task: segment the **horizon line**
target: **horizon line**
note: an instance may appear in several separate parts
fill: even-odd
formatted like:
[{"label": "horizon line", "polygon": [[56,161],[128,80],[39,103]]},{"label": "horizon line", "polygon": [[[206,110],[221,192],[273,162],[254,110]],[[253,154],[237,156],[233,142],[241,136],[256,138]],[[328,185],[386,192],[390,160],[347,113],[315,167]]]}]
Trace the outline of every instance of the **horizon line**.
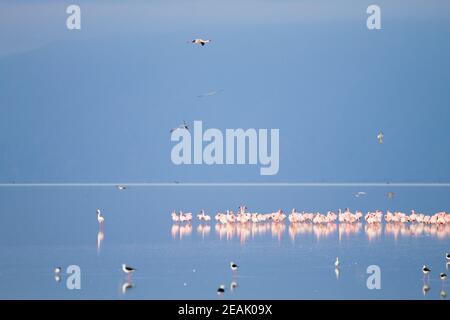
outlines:
[{"label": "horizon line", "polygon": [[45,183],[0,183],[0,187],[115,187],[119,186],[134,187],[450,187],[450,182],[439,183],[437,182],[181,182],[176,181],[172,182],[122,182],[106,183],[102,182],[56,183],[49,182]]}]

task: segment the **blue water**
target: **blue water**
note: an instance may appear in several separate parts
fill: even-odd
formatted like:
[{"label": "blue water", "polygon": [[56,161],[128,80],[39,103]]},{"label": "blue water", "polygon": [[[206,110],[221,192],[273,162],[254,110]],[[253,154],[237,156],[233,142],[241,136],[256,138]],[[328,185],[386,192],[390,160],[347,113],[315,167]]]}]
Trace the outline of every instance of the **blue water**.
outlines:
[{"label": "blue water", "polygon": [[[232,227],[194,222],[191,226],[171,224],[170,213],[173,209],[197,212],[202,208],[212,213],[245,203],[251,211],[271,212],[281,207],[287,211],[294,207],[300,210],[323,211],[346,207],[363,210],[386,209],[407,211],[412,208],[422,212],[431,213],[450,208],[449,188],[389,188],[396,193],[394,199],[387,199],[387,188],[365,188],[367,195],[363,198],[354,198],[354,188],[231,188],[227,187],[205,188],[200,187],[146,188],[133,187],[120,191],[113,187],[58,188],[54,187],[28,188],[12,187],[0,189],[0,298],[79,299],[217,299],[216,290],[220,284],[226,285],[225,299],[440,299],[441,284],[438,275],[446,269],[444,254],[450,250],[450,226],[397,225],[391,224],[368,226],[364,224],[347,225],[275,224],[271,223]],[[81,289],[68,290],[66,286],[67,276],[64,271],[60,282],[55,282],[53,268],[60,265],[64,270],[70,265],[78,265],[81,269]],[[368,275],[365,271],[369,265],[378,265],[381,269],[381,290],[369,290],[366,285]],[[122,293],[122,285],[129,280],[120,269],[121,263],[126,263],[138,269],[131,279],[134,287]],[[103,232],[103,240],[98,244],[99,229],[95,213],[97,207],[102,209],[106,220]],[[428,285],[432,288],[424,295],[422,289],[424,284],[421,269],[423,264],[429,265],[432,271]],[[342,262],[338,279],[333,264],[337,255]],[[238,263],[241,267],[235,275],[228,266],[231,261]],[[239,285],[233,290],[229,290],[232,280]]]}]

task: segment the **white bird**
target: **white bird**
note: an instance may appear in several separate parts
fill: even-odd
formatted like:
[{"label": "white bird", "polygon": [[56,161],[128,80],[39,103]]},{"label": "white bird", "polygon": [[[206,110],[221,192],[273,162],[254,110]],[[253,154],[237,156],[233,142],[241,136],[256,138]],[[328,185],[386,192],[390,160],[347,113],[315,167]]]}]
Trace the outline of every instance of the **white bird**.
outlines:
[{"label": "white bird", "polygon": [[447,274],[443,273],[440,273],[440,279],[443,281],[447,280]]},{"label": "white bird", "polygon": [[60,274],[62,270],[62,268],[61,267],[57,267],[54,269],[54,273],[56,274]]},{"label": "white bird", "polygon": [[230,290],[232,291],[236,288],[237,288],[238,285],[236,281],[232,281],[230,284]]},{"label": "white bird", "polygon": [[393,199],[395,195],[395,193],[393,192],[388,192],[387,195],[389,199]]},{"label": "white bird", "polygon": [[428,275],[429,277],[429,273],[431,272],[431,269],[425,265],[423,265],[422,270],[422,271],[425,277],[425,275]]},{"label": "white bird", "polygon": [[185,130],[189,130],[189,128],[186,122],[184,121],[183,120],[183,124],[179,125],[178,127],[174,128],[171,129],[170,132],[171,133],[175,131],[180,129]]},{"label": "white bird", "polygon": [[197,96],[199,98],[207,97],[212,96],[218,94],[218,93],[223,91],[223,89],[218,89],[220,90],[216,90],[205,93]]},{"label": "white bird", "polygon": [[446,253],[446,260],[450,262],[450,253]]},{"label": "white bird", "polygon": [[236,263],[232,262],[230,263],[230,267],[233,272],[237,271],[238,267],[239,267]]},{"label": "white bird", "polygon": [[125,265],[127,264],[122,264],[122,271],[127,274],[129,275],[135,272],[136,269],[132,267]]},{"label": "white bird", "polygon": [[97,219],[99,224],[101,225],[103,224],[105,219],[104,218],[101,214],[101,213],[100,209],[98,209],[96,210],[97,214]]},{"label": "white bird", "polygon": [[190,42],[194,44],[198,44],[202,46],[204,46],[206,44],[211,42],[213,40],[206,40],[199,38],[195,39],[194,39],[190,41]]},{"label": "white bird", "polygon": [[357,192],[355,195],[355,197],[360,198],[358,197],[362,197],[366,195],[366,192],[365,192],[359,191],[361,192]]},{"label": "white bird", "polygon": [[381,145],[383,143],[384,135],[382,131],[380,131],[377,136],[378,141]]},{"label": "white bird", "polygon": [[127,187],[123,185],[118,185],[117,188],[119,190],[125,190]]},{"label": "white bird", "polygon": [[340,266],[340,262],[338,257],[337,256],[334,264],[336,269],[337,268]]},{"label": "white bird", "polygon": [[219,295],[224,293],[225,291],[225,287],[222,283],[222,286],[221,284],[217,290],[217,292]]}]

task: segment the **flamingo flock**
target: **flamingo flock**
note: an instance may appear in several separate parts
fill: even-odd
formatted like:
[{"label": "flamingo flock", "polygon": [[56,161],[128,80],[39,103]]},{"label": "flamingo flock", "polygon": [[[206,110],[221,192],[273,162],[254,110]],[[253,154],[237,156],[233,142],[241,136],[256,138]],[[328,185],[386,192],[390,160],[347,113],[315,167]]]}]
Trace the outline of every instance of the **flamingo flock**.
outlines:
[{"label": "flamingo flock", "polygon": [[[430,215],[419,213],[414,210],[412,210],[410,215],[397,211],[392,212],[388,210],[385,215],[381,210],[370,211],[365,214],[361,211],[357,209],[353,214],[348,207],[344,210],[338,209],[337,213],[329,211],[325,214],[318,212],[299,212],[293,209],[289,215],[285,214],[282,209],[271,213],[266,213],[248,212],[246,206],[240,206],[235,214],[231,209],[224,212],[219,212],[213,217],[217,222],[224,225],[228,224],[241,223],[245,224],[246,222],[257,223],[271,221],[279,224],[287,219],[291,224],[300,223],[309,223],[318,224],[337,223],[335,222],[350,224],[361,222],[363,220],[368,224],[381,224],[383,220],[388,223],[417,223],[442,225],[450,223],[450,213],[443,211]],[[172,221],[176,223],[181,222],[191,223],[192,219],[192,213],[183,213],[181,210],[178,215],[175,210],[171,213]],[[206,214],[202,209],[197,216],[198,221],[207,222],[212,220],[211,216]]]},{"label": "flamingo flock", "polygon": [[183,213],[181,210],[178,216],[175,210],[171,213],[172,221],[175,222],[185,222],[190,223],[192,220],[192,213]]}]

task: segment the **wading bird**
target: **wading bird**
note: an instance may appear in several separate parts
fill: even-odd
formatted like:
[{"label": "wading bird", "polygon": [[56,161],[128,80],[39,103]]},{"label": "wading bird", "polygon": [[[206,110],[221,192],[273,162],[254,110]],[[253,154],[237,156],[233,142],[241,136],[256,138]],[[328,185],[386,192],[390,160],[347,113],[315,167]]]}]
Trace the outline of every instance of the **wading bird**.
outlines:
[{"label": "wading bird", "polygon": [[337,256],[334,264],[335,268],[339,268],[340,264],[339,258]]},{"label": "wading bird", "polygon": [[225,286],[222,284],[222,286],[221,284],[217,290],[217,294],[222,295],[220,294],[224,294],[225,290]]},{"label": "wading bird", "polygon": [[426,275],[427,276],[428,276],[429,279],[429,275],[431,271],[431,269],[425,265],[423,265],[422,270],[422,271],[424,275],[424,279]]},{"label": "wading bird", "polygon": [[105,219],[104,218],[101,214],[101,213],[100,209],[98,209],[96,210],[98,223],[101,225],[103,225]]},{"label": "wading bird", "polygon": [[129,278],[130,278],[133,273],[134,273],[136,269],[132,267],[125,265],[127,264],[122,264],[122,271],[126,274],[127,274]]},{"label": "wading bird", "polygon": [[383,143],[384,135],[382,131],[380,131],[377,136],[378,141],[381,145]]}]

